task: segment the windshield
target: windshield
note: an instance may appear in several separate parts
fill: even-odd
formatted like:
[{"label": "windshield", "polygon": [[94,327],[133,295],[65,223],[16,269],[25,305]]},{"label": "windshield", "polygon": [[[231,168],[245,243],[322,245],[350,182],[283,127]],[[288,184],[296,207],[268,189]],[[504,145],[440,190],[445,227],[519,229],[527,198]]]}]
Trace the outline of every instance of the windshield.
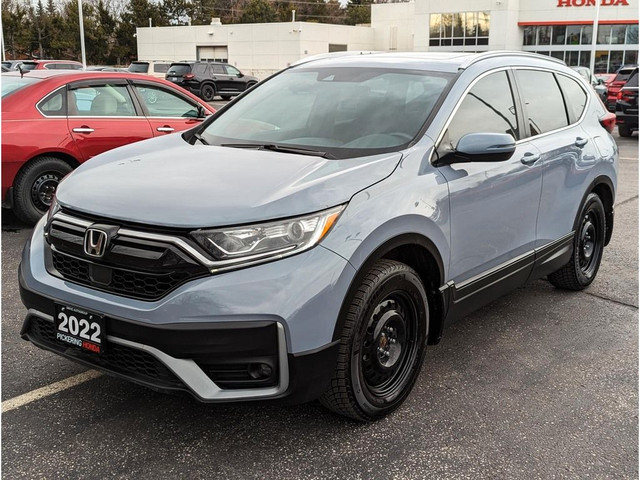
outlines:
[{"label": "windshield", "polygon": [[631,69],[627,70],[621,70],[616,76],[614,81],[618,82],[623,81],[627,81],[630,75],[633,71],[634,70]]},{"label": "windshield", "polygon": [[145,62],[134,62],[129,65],[128,70],[129,72],[138,73],[147,73],[148,71],[149,64]]},{"label": "windshield", "polygon": [[20,64],[20,69],[24,71],[30,71],[36,69],[37,65],[37,63],[33,62],[24,62]]},{"label": "windshield", "polygon": [[175,65],[171,65],[171,66],[167,72],[168,75],[172,75],[181,76],[185,74],[190,73],[191,69],[190,65],[186,64],[173,64]]},{"label": "windshield", "polygon": [[1,97],[4,98],[13,93],[27,86],[35,83],[41,80],[38,79],[30,78],[23,78],[3,75],[1,86]]},{"label": "windshield", "polygon": [[207,142],[214,145],[244,143],[292,145],[330,152],[338,158],[366,155],[396,150],[411,141],[418,133],[453,75],[435,72],[384,68],[344,67],[316,68],[303,67],[289,70],[260,85],[222,113],[201,133]]}]

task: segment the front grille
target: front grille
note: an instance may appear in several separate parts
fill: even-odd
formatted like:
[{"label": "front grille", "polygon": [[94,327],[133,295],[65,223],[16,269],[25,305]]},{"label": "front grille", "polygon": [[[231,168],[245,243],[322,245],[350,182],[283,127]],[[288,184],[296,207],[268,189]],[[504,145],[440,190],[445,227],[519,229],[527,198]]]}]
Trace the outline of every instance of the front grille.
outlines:
[{"label": "front grille", "polygon": [[103,353],[99,355],[84,351],[78,348],[59,343],[55,339],[55,327],[52,322],[36,317],[31,317],[27,334],[29,338],[54,350],[68,355],[93,365],[99,366],[111,371],[141,380],[162,388],[179,389],[185,389],[184,384],[163,364],[152,355],[143,351],[112,343],[107,344]]},{"label": "front grille", "polygon": [[164,274],[157,274],[112,268],[106,269],[106,275],[110,275],[109,285],[103,285],[93,280],[92,270],[99,268],[88,261],[52,251],[52,259],[54,268],[66,279],[85,285],[108,291],[117,294],[147,300],[157,299],[192,277],[189,272],[179,271],[174,271]]},{"label": "front grille", "polygon": [[85,227],[54,219],[47,228],[47,269],[52,275],[99,290],[119,295],[147,301],[157,300],[187,281],[209,275],[209,270],[171,243],[123,236],[118,234],[119,226],[100,224],[104,229],[112,232],[106,251],[101,258],[90,257],[84,253],[84,243]]}]

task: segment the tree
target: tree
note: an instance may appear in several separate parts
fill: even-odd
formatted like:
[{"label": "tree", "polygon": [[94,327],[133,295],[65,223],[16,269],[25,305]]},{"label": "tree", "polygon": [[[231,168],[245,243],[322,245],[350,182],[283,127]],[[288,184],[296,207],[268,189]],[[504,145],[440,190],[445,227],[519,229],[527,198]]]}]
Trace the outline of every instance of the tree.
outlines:
[{"label": "tree", "polygon": [[136,27],[145,27],[149,25],[150,18],[153,26],[166,26],[168,23],[164,16],[160,6],[147,0],[129,0],[122,15],[121,21],[116,32],[117,43],[117,47],[116,51],[119,57],[119,63],[127,63],[137,58],[137,42],[135,37],[136,31]]},{"label": "tree", "polygon": [[346,7],[347,10],[345,23],[349,25],[364,24],[369,24],[371,21],[371,0],[350,0]]},{"label": "tree", "polygon": [[265,23],[276,22],[278,19],[278,12],[270,3],[265,0],[251,0],[244,10],[239,20],[239,23]]}]

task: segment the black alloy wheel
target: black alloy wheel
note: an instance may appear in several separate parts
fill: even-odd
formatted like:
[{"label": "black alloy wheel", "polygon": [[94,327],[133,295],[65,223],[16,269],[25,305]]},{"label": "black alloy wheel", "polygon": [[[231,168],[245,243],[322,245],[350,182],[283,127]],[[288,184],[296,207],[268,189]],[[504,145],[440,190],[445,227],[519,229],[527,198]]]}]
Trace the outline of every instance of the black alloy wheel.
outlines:
[{"label": "black alloy wheel", "polygon": [[409,394],[419,374],[425,353],[428,327],[428,301],[422,282],[415,271],[405,264],[389,260],[379,260],[368,272],[360,284],[348,307],[341,338],[337,366],[329,388],[320,399],[321,403],[337,413],[362,421],[370,421],[383,417],[398,408]]},{"label": "black alloy wheel", "polygon": [[601,200],[597,194],[591,193],[587,198],[582,208],[576,227],[572,256],[570,260],[565,266],[548,276],[549,281],[558,288],[572,290],[582,290],[592,283],[596,276],[603,256],[606,233],[606,221],[605,210]]}]

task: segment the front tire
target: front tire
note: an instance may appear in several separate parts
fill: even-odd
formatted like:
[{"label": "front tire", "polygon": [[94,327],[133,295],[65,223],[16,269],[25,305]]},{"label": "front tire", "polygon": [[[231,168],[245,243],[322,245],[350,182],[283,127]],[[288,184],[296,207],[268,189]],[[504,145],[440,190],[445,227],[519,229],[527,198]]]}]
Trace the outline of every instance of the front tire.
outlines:
[{"label": "front tire", "polygon": [[361,421],[370,421],[383,417],[398,408],[409,394],[419,374],[426,349],[428,326],[428,300],[422,283],[416,272],[404,263],[388,260],[380,260],[371,268],[362,281],[348,307],[341,337],[337,365],[329,388],[320,398],[322,405],[337,413]]},{"label": "front tire", "polygon": [[603,254],[606,234],[606,222],[605,209],[599,196],[592,192],[587,198],[582,208],[575,235],[572,255],[570,260],[565,266],[548,276],[549,281],[557,288],[577,291],[582,290],[592,283],[595,278],[599,268]]},{"label": "front tire", "polygon": [[35,224],[49,208],[59,182],[73,169],[70,165],[59,158],[44,156],[33,160],[24,167],[16,178],[14,185],[14,212],[19,220],[29,225]]}]

